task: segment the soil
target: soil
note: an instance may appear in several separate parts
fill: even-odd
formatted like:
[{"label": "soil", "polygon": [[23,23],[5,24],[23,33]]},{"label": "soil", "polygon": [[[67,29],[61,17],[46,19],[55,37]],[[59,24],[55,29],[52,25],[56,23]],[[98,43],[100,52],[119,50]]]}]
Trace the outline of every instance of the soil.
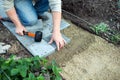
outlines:
[{"label": "soil", "polygon": [[71,24],[71,27],[70,27],[63,31],[64,34],[68,36],[71,40],[70,44],[66,45],[64,49],[63,49],[59,52],[57,52],[49,56],[49,60],[55,59],[62,69],[63,70],[62,75],[66,80],[120,80],[120,47],[116,46],[111,43],[107,43],[109,42],[105,40],[104,39],[90,33],[76,26]]},{"label": "soil", "polygon": [[8,32],[8,28],[7,30],[1,23],[0,26],[0,42],[4,42],[4,43],[12,45],[11,46],[11,47],[7,52],[6,54],[0,55],[7,58],[11,55],[14,54],[18,57],[20,58],[23,57],[30,57],[31,56],[28,51],[24,48],[23,47],[17,40],[13,34],[12,36],[12,32],[11,34],[9,30]]},{"label": "soil", "polygon": [[[61,51],[57,52],[57,51],[53,54],[49,56],[48,55],[48,60],[51,61],[54,59],[55,59],[62,69],[63,70],[61,74],[66,80],[120,80],[120,47],[118,46],[113,45],[115,44],[110,43],[102,38],[93,34],[92,34],[85,30],[81,28],[83,26],[79,26],[79,27],[71,23],[71,21],[67,21],[72,25],[70,27],[62,31],[62,33],[69,37],[71,40],[71,42],[64,47]],[[116,4],[117,5],[115,0],[70,0],[72,1],[64,0],[63,3],[63,8],[68,11],[69,11],[74,14],[85,19],[86,20],[94,24],[95,24],[102,21],[109,22],[108,17],[109,16],[115,11],[112,10],[119,10],[116,8]],[[4,26],[0,24],[0,42],[3,42],[12,46],[6,54],[4,54],[0,55],[1,56],[8,58],[10,55],[14,54],[18,56],[19,57],[30,57],[32,56],[16,39]],[[87,25],[85,24],[83,23],[83,25]],[[111,4],[112,6],[108,5]],[[108,12],[105,11],[107,10]],[[78,7],[79,5],[79,9]]]},{"label": "soil", "polygon": [[[120,7],[119,9],[120,2],[117,1],[119,0],[78,0],[72,1],[74,0],[69,1],[65,0],[67,1],[63,1],[63,9],[66,10],[62,12],[65,14],[64,17],[71,20],[72,22],[81,27],[91,32],[96,34],[91,28],[92,27],[96,24],[98,24],[102,22],[103,22],[109,25],[109,27],[111,30],[104,33],[97,34],[98,35],[107,40],[110,42],[115,43],[109,38],[112,36],[117,35],[115,34],[120,34]],[[119,41],[114,44],[120,44],[120,39]],[[64,12],[66,11],[70,13],[68,13]],[[73,14],[68,14],[71,13]],[[86,21],[83,21],[84,20]]]},{"label": "soil", "polygon": [[117,2],[119,1],[115,0],[72,0],[70,1],[66,0],[64,1],[63,2],[63,9],[68,11],[80,17],[91,17],[104,18],[102,17],[106,18],[110,15],[111,15],[117,10],[118,10],[117,6]]}]

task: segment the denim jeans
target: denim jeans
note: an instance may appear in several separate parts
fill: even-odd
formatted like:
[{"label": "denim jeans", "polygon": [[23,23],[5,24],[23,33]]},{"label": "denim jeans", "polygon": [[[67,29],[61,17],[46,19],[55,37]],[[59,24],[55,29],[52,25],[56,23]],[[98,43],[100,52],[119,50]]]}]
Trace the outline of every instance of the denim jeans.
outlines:
[{"label": "denim jeans", "polygon": [[32,0],[14,0],[14,3],[16,11],[21,22],[24,26],[31,26],[37,23],[38,18],[38,14],[42,14],[46,11],[48,11],[49,7],[49,5],[48,0],[36,0],[35,4],[33,6],[33,4]]}]

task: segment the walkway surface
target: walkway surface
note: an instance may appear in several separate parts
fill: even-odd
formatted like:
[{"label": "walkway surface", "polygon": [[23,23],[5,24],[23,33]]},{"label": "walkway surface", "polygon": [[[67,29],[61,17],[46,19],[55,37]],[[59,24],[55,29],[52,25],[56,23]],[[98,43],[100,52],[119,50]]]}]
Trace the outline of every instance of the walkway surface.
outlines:
[{"label": "walkway surface", "polygon": [[67,46],[59,52],[58,52],[55,54],[49,56],[49,58],[50,60],[55,59],[59,65],[60,65],[63,70],[62,74],[65,79],[68,80],[120,80],[120,47],[114,45],[101,38],[86,31],[76,26],[71,24],[71,27],[68,28],[62,31],[64,34],[68,36],[71,40],[70,44],[69,45],[65,45]]}]

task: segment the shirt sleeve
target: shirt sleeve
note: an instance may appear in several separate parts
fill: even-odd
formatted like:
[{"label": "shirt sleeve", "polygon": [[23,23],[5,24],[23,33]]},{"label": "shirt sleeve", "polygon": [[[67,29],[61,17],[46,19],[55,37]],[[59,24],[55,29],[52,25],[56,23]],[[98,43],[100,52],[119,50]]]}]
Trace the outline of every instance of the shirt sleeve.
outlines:
[{"label": "shirt sleeve", "polygon": [[3,6],[5,11],[7,11],[14,7],[14,0],[3,0]]},{"label": "shirt sleeve", "polygon": [[61,2],[63,1],[59,0],[49,0],[49,5],[51,10],[54,11],[61,12]]}]

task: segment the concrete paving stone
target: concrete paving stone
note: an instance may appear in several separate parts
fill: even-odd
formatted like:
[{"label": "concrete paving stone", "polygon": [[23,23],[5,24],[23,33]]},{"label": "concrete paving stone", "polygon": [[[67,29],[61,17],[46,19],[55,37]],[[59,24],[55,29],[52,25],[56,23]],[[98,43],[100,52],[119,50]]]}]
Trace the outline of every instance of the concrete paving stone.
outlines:
[{"label": "concrete paving stone", "polygon": [[55,53],[55,48],[53,47],[44,40],[42,40],[42,41],[38,43],[36,42],[27,47],[27,48],[32,54],[33,55],[35,56],[38,55],[41,57],[45,57],[53,53],[54,51]]},{"label": "concrete paving stone", "polygon": [[[67,45],[70,41],[70,39],[63,34],[62,35],[62,36],[66,42]],[[52,35],[51,33],[50,35],[44,38],[43,39],[47,42],[49,42]],[[54,42],[50,45],[56,49],[57,47],[55,42]]]}]

